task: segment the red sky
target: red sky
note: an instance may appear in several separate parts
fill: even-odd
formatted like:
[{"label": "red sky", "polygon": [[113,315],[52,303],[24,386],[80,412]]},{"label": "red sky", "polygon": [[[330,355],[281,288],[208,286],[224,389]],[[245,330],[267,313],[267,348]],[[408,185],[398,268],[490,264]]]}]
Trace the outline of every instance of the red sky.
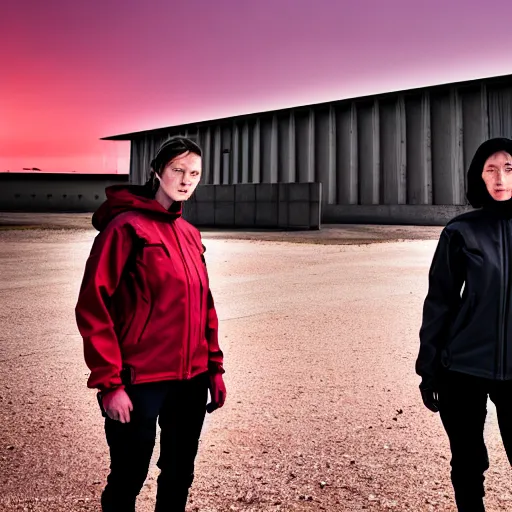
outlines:
[{"label": "red sky", "polygon": [[102,172],[128,172],[129,143],[98,141],[100,137],[206,119],[364,95],[379,92],[512,73],[512,35],[508,22],[512,17],[511,0],[386,0],[271,0],[247,1],[241,0],[91,0],[84,2],[69,0],[20,0],[3,3],[0,18],[0,171],[36,167],[46,171]]}]

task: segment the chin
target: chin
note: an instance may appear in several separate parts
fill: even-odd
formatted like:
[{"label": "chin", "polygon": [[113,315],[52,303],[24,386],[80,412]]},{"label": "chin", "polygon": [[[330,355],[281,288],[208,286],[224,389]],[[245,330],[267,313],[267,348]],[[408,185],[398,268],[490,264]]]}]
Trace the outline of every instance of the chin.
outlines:
[{"label": "chin", "polygon": [[505,195],[501,194],[499,194],[494,197],[494,200],[501,202],[510,200],[511,198],[512,200],[512,195],[510,194]]},{"label": "chin", "polygon": [[191,196],[191,194],[186,194],[188,195],[182,194],[177,194],[177,195],[172,197],[172,200],[175,202],[183,202],[188,200]]}]

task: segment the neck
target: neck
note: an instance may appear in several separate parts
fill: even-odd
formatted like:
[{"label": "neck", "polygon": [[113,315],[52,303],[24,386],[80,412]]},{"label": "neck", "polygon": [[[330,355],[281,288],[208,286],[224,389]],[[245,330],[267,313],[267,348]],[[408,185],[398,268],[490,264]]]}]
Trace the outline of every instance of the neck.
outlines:
[{"label": "neck", "polygon": [[173,203],[173,200],[163,192],[161,188],[159,188],[156,193],[155,198],[156,201],[161,204],[164,209],[169,210],[169,209]]},{"label": "neck", "polygon": [[498,215],[502,217],[512,218],[512,198],[507,200],[501,201],[492,200],[484,205],[484,209],[491,211]]}]

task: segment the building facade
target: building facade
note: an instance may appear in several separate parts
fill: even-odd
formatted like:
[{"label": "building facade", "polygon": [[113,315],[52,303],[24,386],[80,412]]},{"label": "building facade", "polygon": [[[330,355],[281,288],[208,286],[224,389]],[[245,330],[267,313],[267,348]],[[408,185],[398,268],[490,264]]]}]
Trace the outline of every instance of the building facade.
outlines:
[{"label": "building facade", "polygon": [[72,212],[88,212],[95,211],[106,198],[105,193],[105,188],[111,185],[128,183],[129,176],[125,174],[97,174],[53,173],[33,172],[29,173],[5,172],[0,174],[0,211],[51,212],[67,211]]},{"label": "building facade", "polygon": [[440,224],[468,208],[465,193],[466,172],[473,154],[479,144],[488,138],[499,136],[512,137],[512,75],[437,86],[215,120],[109,137],[108,140],[131,140],[130,180],[139,184],[146,179],[149,163],[158,148],[170,135],[181,134],[193,137],[204,148],[202,183],[212,185],[255,183],[322,183],[322,222],[361,222],[427,224]]}]

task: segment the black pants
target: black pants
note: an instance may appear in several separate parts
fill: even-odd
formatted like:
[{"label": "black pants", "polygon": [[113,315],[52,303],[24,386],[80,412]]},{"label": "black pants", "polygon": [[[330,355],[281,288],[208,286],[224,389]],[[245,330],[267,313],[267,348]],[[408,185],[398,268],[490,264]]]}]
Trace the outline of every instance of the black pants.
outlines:
[{"label": "black pants", "polygon": [[101,500],[103,512],[134,512],[136,499],[146,479],[155,442],[157,417],[161,431],[160,440],[160,456],[157,463],[160,473],[157,483],[156,512],[184,512],[189,490],[194,477],[194,463],[198,448],[199,439],[204,419],[209,378],[207,372],[187,381],[169,381],[128,386],[126,390],[133,404],[133,408],[129,424],[105,418],[105,431],[111,459],[110,472]]},{"label": "black pants", "polygon": [[484,512],[483,496],[485,496],[484,485],[484,473],[489,467],[488,455],[484,440],[484,426],[487,410],[488,395],[496,407],[499,426],[502,439],[509,460],[512,465],[512,381],[494,381],[455,372],[446,371],[440,380],[439,393],[439,404],[441,420],[449,438],[452,456],[451,463],[451,477],[459,512]]}]

